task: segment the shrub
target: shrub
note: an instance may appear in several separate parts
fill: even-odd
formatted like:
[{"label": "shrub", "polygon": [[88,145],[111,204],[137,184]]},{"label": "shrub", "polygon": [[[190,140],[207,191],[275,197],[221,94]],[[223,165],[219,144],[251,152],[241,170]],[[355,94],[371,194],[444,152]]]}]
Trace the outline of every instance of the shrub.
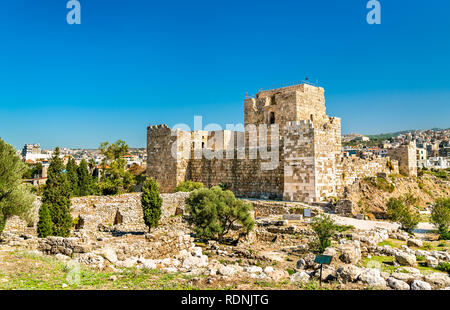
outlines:
[{"label": "shrub", "polygon": [[411,195],[406,195],[401,198],[390,198],[387,204],[387,216],[389,220],[401,223],[401,228],[407,232],[411,232],[416,227],[420,220],[420,217],[417,211],[415,211],[411,204],[416,202],[416,198]]},{"label": "shrub", "polygon": [[316,239],[310,243],[310,248],[315,252],[322,254],[325,250],[325,249],[331,245],[331,237],[335,234],[338,229],[330,215],[322,214],[324,215],[314,217],[311,224],[312,228],[316,234],[317,239]]},{"label": "shrub", "polygon": [[149,231],[153,228],[158,226],[159,221],[161,214],[162,199],[160,195],[158,183],[152,178],[148,178],[144,183],[142,189],[141,203],[143,210],[144,221],[146,225],[149,229]]},{"label": "shrub", "polygon": [[432,211],[431,218],[432,223],[437,227],[440,235],[447,233],[449,229],[450,221],[450,198],[441,198],[443,199],[438,199],[435,204]]},{"label": "shrub", "polygon": [[388,160],[386,163],[386,167],[391,171],[395,170],[394,169],[394,167],[391,160]]},{"label": "shrub", "polygon": [[229,183],[225,183],[221,182],[218,186],[223,190],[231,190],[231,185]]},{"label": "shrub", "polygon": [[391,193],[395,190],[395,186],[389,182],[384,178],[378,177],[376,178],[366,178],[366,182],[367,181],[373,186],[380,190]]},{"label": "shrub", "polygon": [[186,206],[191,218],[191,223],[197,236],[209,239],[217,238],[220,242],[230,230],[235,223],[240,223],[247,233],[252,230],[254,226],[254,222],[250,214],[252,207],[250,204],[245,203],[241,200],[235,198],[234,194],[229,190],[224,191],[218,185],[209,189],[204,188],[193,191],[186,200]]},{"label": "shrub", "polygon": [[194,190],[203,188],[205,186],[200,182],[194,182],[190,180],[182,182],[175,188],[174,192],[189,192],[194,191]]},{"label": "shrub", "polygon": [[450,231],[445,233],[440,234],[439,239],[440,240],[450,240]]},{"label": "shrub", "polygon": [[50,213],[48,206],[44,203],[40,208],[39,213],[39,221],[37,227],[37,231],[39,239],[40,238],[44,238],[53,234],[53,229],[52,227],[53,225]]},{"label": "shrub", "polygon": [[19,216],[27,221],[31,221],[30,216],[32,213],[33,203],[35,196],[31,194],[30,189],[22,184],[22,177],[26,171],[27,167],[22,161],[20,157],[16,155],[16,150],[10,145],[5,142],[0,138],[0,233],[2,232],[9,218],[15,215]]},{"label": "shrub", "polygon": [[450,274],[450,263],[448,262],[440,262],[436,268],[435,269],[446,272]]}]

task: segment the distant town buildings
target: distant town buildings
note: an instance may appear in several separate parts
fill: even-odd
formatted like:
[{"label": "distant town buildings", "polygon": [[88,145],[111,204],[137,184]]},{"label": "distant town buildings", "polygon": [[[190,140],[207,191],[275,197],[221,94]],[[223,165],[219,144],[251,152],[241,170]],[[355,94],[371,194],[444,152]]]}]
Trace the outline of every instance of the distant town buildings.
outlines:
[{"label": "distant town buildings", "polygon": [[[394,150],[405,145],[416,144],[417,167],[431,169],[446,169],[450,168],[450,129],[432,129],[430,130],[418,130],[407,132],[397,134],[388,139],[384,139],[378,142],[363,135],[355,134],[344,135],[342,139],[343,147],[342,151],[344,157],[357,157],[361,158],[380,157],[384,157],[389,156],[389,150]],[[389,136],[387,135],[379,135],[382,136]]]},{"label": "distant town buildings", "polygon": [[[27,163],[31,167],[38,165],[42,165],[42,173],[33,175],[31,179],[26,179],[25,182],[36,186],[45,184],[47,180],[47,172],[53,152],[52,150],[42,150],[40,144],[25,144],[22,150],[18,151],[18,155],[21,155],[23,161]],[[60,148],[60,156],[65,165],[72,156],[78,166],[82,160],[86,160],[93,172],[97,171],[97,175],[99,175],[98,171],[101,170],[101,166],[104,158],[97,149],[80,149]],[[129,154],[124,156],[126,163],[126,169],[137,168],[145,170],[147,155],[145,149],[135,149],[131,148]]]}]

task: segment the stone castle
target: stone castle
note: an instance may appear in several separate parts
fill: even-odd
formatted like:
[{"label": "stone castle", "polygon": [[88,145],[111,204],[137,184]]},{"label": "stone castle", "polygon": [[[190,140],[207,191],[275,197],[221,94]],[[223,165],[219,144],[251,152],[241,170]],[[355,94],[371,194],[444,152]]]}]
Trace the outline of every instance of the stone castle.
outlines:
[{"label": "stone castle", "polygon": [[[341,119],[326,115],[324,88],[304,84],[291,86],[259,92],[254,98],[247,98],[244,102],[245,131],[222,130],[218,131],[187,131],[171,129],[166,125],[149,126],[147,130],[147,176],[152,177],[160,184],[161,192],[172,192],[177,185],[186,180],[201,182],[206,186],[224,184],[239,197],[245,197],[307,202],[320,202],[342,194],[346,185],[352,184],[356,179],[368,176],[375,176],[379,173],[402,173],[408,175],[415,175],[415,146],[403,146],[385,158],[362,159],[358,158],[343,158],[341,150]],[[268,128],[267,132],[249,129],[264,126]],[[260,142],[266,137],[269,145],[260,146]]]}]

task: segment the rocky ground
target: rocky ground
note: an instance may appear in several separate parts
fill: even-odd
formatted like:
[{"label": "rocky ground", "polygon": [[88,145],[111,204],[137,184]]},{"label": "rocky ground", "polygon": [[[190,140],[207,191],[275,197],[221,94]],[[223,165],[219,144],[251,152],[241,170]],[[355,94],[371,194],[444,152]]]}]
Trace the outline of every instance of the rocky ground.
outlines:
[{"label": "rocky ground", "polygon": [[425,174],[419,177],[407,177],[400,175],[391,175],[386,177],[378,178],[374,177],[370,178],[361,178],[351,185],[346,187],[342,198],[338,205],[342,203],[342,207],[338,207],[337,212],[343,215],[353,215],[362,214],[372,219],[377,218],[381,219],[385,218],[386,206],[388,199],[392,197],[397,198],[407,194],[411,194],[418,199],[416,204],[422,209],[426,209],[435,199],[443,197],[450,197],[450,182],[428,174]]},{"label": "rocky ground", "polygon": [[265,201],[253,201],[256,219],[255,230],[248,236],[242,236],[235,229],[229,244],[194,239],[186,220],[183,203],[186,193],[164,195],[164,215],[158,228],[148,232],[142,222],[138,193],[112,197],[75,198],[72,213],[77,222],[70,238],[52,237],[41,239],[37,238],[34,227],[28,227],[16,219],[9,221],[6,230],[0,237],[0,288],[7,289],[25,288],[66,289],[175,289],[320,289],[396,289],[407,290],[450,289],[450,276],[436,269],[439,263],[450,261],[450,243],[438,241],[436,235],[429,231],[420,231],[413,237],[398,230],[398,225],[380,221],[359,220],[332,215],[342,228],[325,254],[333,256],[332,264],[323,266],[323,285],[319,288],[320,265],[314,263],[315,255],[309,251],[308,244],[315,236],[309,225],[310,218],[305,218],[298,212],[303,208],[312,208],[312,216],[331,209],[325,206],[308,206],[303,204]]}]

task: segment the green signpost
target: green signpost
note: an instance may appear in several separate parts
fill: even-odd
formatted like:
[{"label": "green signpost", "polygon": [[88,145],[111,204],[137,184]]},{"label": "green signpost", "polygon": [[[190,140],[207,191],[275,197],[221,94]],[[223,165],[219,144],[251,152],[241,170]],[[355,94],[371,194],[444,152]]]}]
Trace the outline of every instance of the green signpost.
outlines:
[{"label": "green signpost", "polygon": [[324,255],[317,255],[315,258],[314,262],[317,263],[319,263],[321,265],[320,268],[320,287],[322,283],[322,274],[323,264],[327,264],[328,265],[330,264],[333,257],[334,256]]}]

